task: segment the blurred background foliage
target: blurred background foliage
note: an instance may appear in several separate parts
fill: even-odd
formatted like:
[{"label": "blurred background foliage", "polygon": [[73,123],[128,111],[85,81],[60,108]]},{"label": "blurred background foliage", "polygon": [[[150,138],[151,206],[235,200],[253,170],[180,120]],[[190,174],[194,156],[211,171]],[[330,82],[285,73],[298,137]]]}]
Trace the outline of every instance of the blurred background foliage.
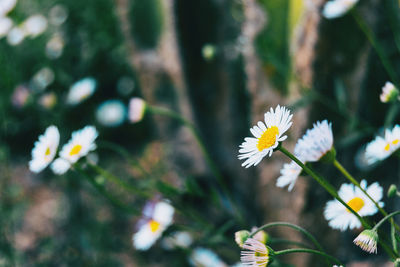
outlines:
[{"label": "blurred background foliage", "polygon": [[[296,114],[287,145],[292,148],[296,140],[314,121],[325,119],[332,121],[339,158],[356,176],[379,182],[386,189],[392,183],[397,183],[400,171],[399,160],[392,158],[370,169],[360,159],[363,146],[385,127],[399,122],[398,107],[379,103],[379,94],[385,81],[390,80],[399,85],[400,15],[397,1],[362,0],[353,11],[339,19],[327,20],[321,17],[320,11],[325,1],[275,0],[208,0],[196,1],[174,0],[96,0],[78,1],[56,0],[19,0],[13,10],[6,15],[18,26],[33,14],[42,14],[47,20],[47,28],[41,35],[26,38],[17,45],[10,44],[9,37],[3,36],[0,41],[0,266],[189,266],[189,258],[193,247],[211,248],[229,266],[239,261],[240,252],[233,240],[233,232],[272,221],[284,220],[299,224],[311,231],[331,254],[336,255],[346,262],[366,261],[381,267],[385,258],[381,256],[368,257],[351,243],[354,232],[341,233],[329,229],[322,215],[324,203],[331,198],[311,180],[303,179],[291,194],[274,186],[285,159],[279,155],[255,168],[244,170],[237,159],[237,148],[253,123],[262,119],[264,112],[278,103],[288,105]],[[57,125],[61,133],[61,144],[68,140],[71,132],[86,125],[95,125],[99,131],[97,155],[99,165],[131,185],[149,193],[148,198],[126,191],[111,183],[96,171],[86,166],[86,179],[74,171],[59,177],[47,170],[37,176],[30,173],[27,166],[34,142],[48,125]],[[188,248],[167,250],[159,242],[147,252],[134,251],[131,238],[146,200],[161,196],[170,200],[177,210],[175,224],[166,231],[165,237],[178,230],[189,230],[195,242]],[[96,117],[96,110],[106,100],[118,98],[126,107],[130,99],[136,96],[142,97],[151,104],[171,108],[194,122],[232,202],[222,189],[192,134],[176,121],[164,117],[146,115],[141,122],[133,124],[127,121],[116,127],[103,126]],[[65,103],[69,88],[77,81],[92,76],[98,84],[94,95],[75,107]],[[321,266],[321,260],[300,255],[274,262],[272,266]],[[317,170],[328,177],[336,187],[344,182],[338,173],[323,165],[316,165]],[[302,238],[286,231],[275,231],[271,235],[292,237],[301,242]],[[118,145],[126,154],[110,149],[110,142]],[[389,209],[399,208],[399,204],[385,200]],[[122,204],[107,197],[108,192],[121,200]],[[42,97],[53,94],[49,105]],[[56,37],[56,48],[48,43]]]}]

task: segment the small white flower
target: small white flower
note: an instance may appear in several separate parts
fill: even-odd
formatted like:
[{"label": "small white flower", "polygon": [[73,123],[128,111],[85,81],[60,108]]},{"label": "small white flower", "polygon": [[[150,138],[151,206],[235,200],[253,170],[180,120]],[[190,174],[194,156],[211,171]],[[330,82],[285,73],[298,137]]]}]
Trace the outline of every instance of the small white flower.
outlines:
[{"label": "small white flower", "polygon": [[208,249],[202,248],[201,247],[193,250],[192,254],[190,256],[189,261],[191,265],[191,266],[198,267],[228,267],[218,256],[217,254],[216,254],[212,251]]},{"label": "small white flower", "polygon": [[268,265],[269,261],[269,252],[267,247],[262,243],[257,240],[252,238],[248,238],[243,246],[244,251],[243,249],[241,252],[241,261],[244,266],[257,267],[264,267]]},{"label": "small white flower", "polygon": [[47,20],[44,16],[40,14],[36,14],[31,16],[24,21],[22,25],[22,30],[26,33],[24,34],[33,38],[36,37],[41,34],[46,30],[48,25]]},{"label": "small white flower", "polygon": [[276,186],[279,187],[284,188],[282,187],[288,186],[288,191],[292,190],[296,182],[298,177],[302,171],[302,169],[296,162],[292,161],[292,162],[288,164],[289,163],[284,164],[283,168],[280,170],[281,176],[277,178]]},{"label": "small white flower", "polygon": [[82,129],[74,132],[73,132],[71,138],[68,143],[64,145],[59,154],[61,158],[68,161],[72,164],[78,161],[82,157],[86,156],[90,151],[96,150],[95,140],[98,136],[98,132],[94,126],[87,126]]},{"label": "small white flower", "polygon": [[386,103],[393,100],[397,99],[399,95],[399,92],[397,88],[390,82],[386,82],[383,88],[382,87],[382,92],[380,96],[380,98],[381,102]]},{"label": "small white flower", "polygon": [[6,14],[12,10],[13,10],[17,3],[17,0],[0,0],[0,17],[2,17],[6,15]]},{"label": "small white flower", "polygon": [[83,101],[89,97],[95,92],[96,86],[96,80],[90,77],[89,78],[85,78],[73,84],[70,89],[67,98],[67,104],[74,105],[81,103]]},{"label": "small white flower", "polygon": [[315,162],[320,160],[328,152],[332,149],[333,145],[333,141],[332,124],[325,120],[321,122],[318,121],[313,124],[313,128],[307,130],[305,135],[300,139],[298,141],[296,145],[294,150],[295,154],[306,162]]},{"label": "small white flower", "polygon": [[[328,201],[325,207],[324,214],[325,218],[329,221],[329,227],[343,231],[347,229],[352,229],[361,227],[361,223],[355,215],[348,210],[345,206],[335,199],[335,200]],[[361,216],[369,216],[375,214],[378,210],[372,201],[358,188],[351,184],[344,183],[340,188],[338,192],[339,196],[356,212]],[[367,182],[363,179],[360,184],[363,189],[382,207],[384,206],[384,202],[378,202],[382,199],[383,191],[382,187],[376,182],[367,187]]]},{"label": "small white flower", "polygon": [[367,145],[365,154],[368,164],[372,164],[378,161],[386,159],[388,157],[400,148],[400,126],[396,125],[392,130],[388,129],[385,130],[385,137],[378,136],[372,141]]},{"label": "small white flower", "polygon": [[327,2],[324,7],[322,13],[325,18],[330,19],[331,19],[343,16],[346,13],[359,1],[357,0],[330,0],[332,1]]},{"label": "small white flower", "polygon": [[135,123],[141,121],[145,113],[146,107],[146,103],[143,99],[136,97],[135,97],[131,99],[129,103],[129,120],[133,123]]},{"label": "small white flower", "polygon": [[256,126],[252,127],[250,130],[254,137],[246,137],[244,142],[240,145],[239,155],[238,157],[240,160],[247,159],[241,164],[247,168],[251,166],[255,166],[266,156],[271,156],[274,149],[278,146],[279,142],[283,141],[288,137],[284,133],[289,129],[292,124],[291,120],[293,115],[291,115],[289,110],[278,105],[274,111],[272,108],[264,115],[265,123],[259,121]]},{"label": "small white flower", "polygon": [[362,232],[354,239],[353,243],[360,247],[363,250],[369,253],[377,253],[377,250],[378,234],[375,230],[371,230],[367,229]]},{"label": "small white flower", "polygon": [[161,236],[165,229],[172,223],[174,212],[174,208],[168,203],[164,201],[159,201],[161,202],[156,203],[152,212],[151,217],[147,220],[145,224],[141,226],[139,230],[132,236],[133,242],[133,246],[138,250],[148,250]]},{"label": "small white flower", "polygon": [[8,34],[11,29],[13,25],[13,22],[10,18],[6,17],[1,17],[0,15],[0,38],[2,38]]},{"label": "small white flower", "polygon": [[72,164],[68,161],[62,158],[57,158],[50,166],[54,174],[61,175],[65,173],[70,169],[71,165]]},{"label": "small white flower", "polygon": [[121,125],[124,121],[126,117],[126,109],[124,105],[121,101],[117,100],[108,100],[104,102],[98,107],[98,108],[96,112],[96,118],[99,122],[101,124],[105,126],[111,127],[115,127]]},{"label": "small white flower", "polygon": [[41,171],[47,167],[54,158],[56,154],[59,143],[60,135],[57,126],[49,126],[43,135],[39,136],[39,140],[35,142],[34,147],[32,151],[32,159],[29,163],[29,168],[32,172],[37,173]]}]

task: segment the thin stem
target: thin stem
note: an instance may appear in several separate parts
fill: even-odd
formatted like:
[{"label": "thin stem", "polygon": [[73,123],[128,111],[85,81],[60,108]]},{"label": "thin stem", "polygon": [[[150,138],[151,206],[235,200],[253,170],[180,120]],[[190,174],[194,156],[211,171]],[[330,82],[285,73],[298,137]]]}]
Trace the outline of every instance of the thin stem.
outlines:
[{"label": "thin stem", "polygon": [[[376,207],[381,213],[383,216],[387,216],[388,214],[372,197],[368,194],[366,190],[362,188],[359,182],[342,166],[340,162],[336,161],[338,160],[336,158],[333,162],[333,164],[348,180],[356,186],[373,202]],[[395,226],[398,231],[400,231],[400,227],[396,224],[395,224],[393,220],[391,220],[391,223]]]},{"label": "thin stem", "polygon": [[272,222],[274,223],[269,223],[262,226],[257,229],[251,233],[249,237],[253,237],[257,232],[264,230],[271,227],[280,226],[288,227],[300,232],[310,239],[310,241],[314,244],[317,249],[323,251],[323,249],[322,247],[313,235],[303,228],[294,224],[289,223],[285,222]]},{"label": "thin stem", "polygon": [[386,216],[382,219],[374,226],[372,230],[377,230],[385,221],[394,216],[400,214],[400,211],[395,211],[397,212],[393,212]]},{"label": "thin stem", "polygon": [[364,227],[369,228],[371,228],[371,226],[356,212],[345,202],[340,197],[332,185],[327,181],[318,175],[308,167],[305,165],[296,157],[283,147],[279,145],[278,149],[287,156],[294,161],[308,174],[322,186],[329,193],[336,199],[341,203],[351,212],[357,217]]},{"label": "thin stem", "polygon": [[391,224],[391,237],[392,245],[394,252],[398,254],[398,244],[396,238],[396,230],[394,224]]},{"label": "thin stem", "polygon": [[[363,226],[365,228],[366,228],[370,229],[371,227],[369,223],[364,219],[356,212],[345,202],[340,197],[332,185],[321,177],[319,176],[313,171],[308,167],[305,165],[296,157],[283,147],[280,145],[277,149],[279,150],[287,156],[294,161],[308,174],[313,178],[326,190],[336,199],[341,203],[353,214],[357,217]],[[397,253],[394,253],[386,243],[379,240],[379,242],[391,258],[393,259],[397,258]]]},{"label": "thin stem", "polygon": [[398,82],[397,76],[386,55],[384,51],[381,47],[377,40],[377,39],[373,32],[371,31],[366,23],[363,18],[359,15],[355,9],[354,8],[351,12],[356,22],[365,35],[372,46],[375,50],[382,63],[388,74],[391,80],[397,85],[399,81]]},{"label": "thin stem", "polygon": [[391,126],[392,126],[393,123],[399,110],[400,106],[396,100],[395,102],[391,103],[391,104],[385,118],[384,127],[387,128]]},{"label": "thin stem", "polygon": [[326,258],[337,264],[342,265],[343,265],[339,260],[334,257],[327,254],[323,252],[316,250],[304,248],[294,248],[292,249],[287,249],[279,251],[275,251],[274,254],[277,256],[294,253],[308,253],[318,255]]},{"label": "thin stem", "polygon": [[143,176],[150,176],[147,172],[141,165],[138,161],[138,160],[133,159],[131,155],[126,149],[121,146],[114,143],[109,142],[105,141],[102,141],[98,143],[98,146],[99,148],[103,148],[111,150],[119,154],[124,158],[133,166],[139,169]]},{"label": "thin stem", "polygon": [[96,182],[95,180],[78,167],[75,166],[75,170],[91,184],[92,184],[94,188],[99,191],[100,194],[106,198],[115,206],[128,213],[135,214],[139,214],[139,210],[138,212],[137,210],[127,206],[122,203],[117,199],[106,191],[104,187]]},{"label": "thin stem", "polygon": [[99,174],[110,181],[115,183],[116,184],[117,184],[126,190],[132,193],[143,196],[144,197],[149,197],[150,195],[142,190],[133,186],[122,180],[116,176],[112,174],[104,169],[96,165],[88,163],[89,166]]}]

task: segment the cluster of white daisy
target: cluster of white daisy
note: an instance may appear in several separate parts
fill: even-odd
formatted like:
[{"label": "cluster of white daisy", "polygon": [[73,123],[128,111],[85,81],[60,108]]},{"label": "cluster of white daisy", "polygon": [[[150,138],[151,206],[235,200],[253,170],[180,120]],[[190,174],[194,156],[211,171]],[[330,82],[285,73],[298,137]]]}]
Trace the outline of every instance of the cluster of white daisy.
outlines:
[{"label": "cluster of white daisy", "polygon": [[70,140],[64,145],[59,153],[59,157],[54,160],[59,145],[60,135],[58,128],[55,126],[48,127],[43,135],[39,136],[39,140],[35,142],[32,152],[32,158],[29,164],[29,168],[33,173],[38,173],[45,169],[50,163],[52,171],[56,174],[61,175],[67,172],[71,167],[75,163],[81,158],[87,155],[91,151],[96,149],[95,139],[97,138],[98,132],[94,126],[87,126],[77,131],[73,132]]},{"label": "cluster of white daisy", "polygon": [[[382,201],[383,189],[376,181],[368,186],[365,179],[359,183],[351,178],[347,172],[342,170],[343,175],[353,183],[343,183],[336,194],[332,194],[336,199],[327,202],[324,211],[324,216],[332,228],[344,231],[348,229],[360,228],[362,223],[360,218],[376,214],[385,205]],[[281,170],[281,175],[276,182],[278,187],[288,186],[289,191],[292,190],[299,175],[306,169],[305,164],[320,161],[331,163],[340,170],[336,157],[336,151],[333,145],[333,139],[332,124],[326,120],[314,124],[312,129],[308,129],[305,135],[296,142],[293,157],[298,160],[285,164]],[[246,167],[255,166],[260,163],[263,158],[271,155],[274,150],[284,150],[280,143],[287,138],[284,134],[292,124],[290,111],[283,107],[278,106],[275,110],[271,109],[264,116],[266,122],[259,122],[249,130],[254,137],[246,137],[244,142],[240,145],[238,158],[246,161],[241,165]],[[270,260],[269,253],[266,243],[251,237],[247,231],[240,231],[235,234],[235,239],[239,246],[243,248],[241,260],[245,266],[266,266]],[[400,145],[400,126],[396,125],[393,129],[386,129],[384,138],[379,136],[367,146],[365,154],[369,164],[382,160],[399,151]],[[377,253],[377,231],[366,229],[353,242],[358,246],[369,253]]]}]

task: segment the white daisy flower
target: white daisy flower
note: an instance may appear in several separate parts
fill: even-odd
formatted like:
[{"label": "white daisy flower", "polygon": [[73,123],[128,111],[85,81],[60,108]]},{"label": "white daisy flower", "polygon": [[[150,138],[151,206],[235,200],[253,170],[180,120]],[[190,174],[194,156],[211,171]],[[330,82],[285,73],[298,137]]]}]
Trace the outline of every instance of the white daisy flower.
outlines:
[{"label": "white daisy flower", "polygon": [[246,249],[241,251],[241,261],[244,266],[259,267],[264,267],[268,265],[270,258],[268,249],[265,244],[262,243],[257,240],[252,238],[248,238],[243,246],[243,249]]},{"label": "white daisy flower", "polygon": [[[352,229],[361,227],[361,223],[355,215],[348,210],[345,206],[335,199],[328,202],[325,207],[324,214],[325,218],[329,221],[329,227],[343,231],[347,229]],[[361,216],[369,216],[375,214],[378,210],[372,201],[357,187],[352,184],[348,184],[344,183],[340,188],[338,192],[339,196],[356,212]],[[383,191],[382,187],[376,182],[367,187],[367,182],[363,179],[360,184],[363,189],[382,207],[384,206],[384,202],[378,202],[382,199]]]},{"label": "white daisy flower", "polygon": [[172,223],[174,212],[174,208],[168,203],[164,201],[159,201],[161,202],[156,203],[150,219],[146,221],[146,223],[140,227],[140,229],[132,236],[133,242],[133,246],[138,250],[148,250],[161,236],[165,229]]},{"label": "white daisy flower", "polygon": [[360,247],[363,250],[369,253],[377,253],[378,234],[375,230],[371,230],[367,229],[362,232],[354,239],[353,243]]},{"label": "white daisy flower", "polygon": [[124,104],[120,101],[118,100],[108,100],[104,102],[98,107],[98,108],[96,112],[96,118],[100,124],[110,127],[115,127],[121,125],[124,121],[126,117],[126,108]]},{"label": "white daisy flower", "polygon": [[96,86],[96,80],[93,78],[89,77],[81,80],[73,84],[70,89],[67,98],[66,102],[71,105],[75,105],[80,103],[89,97],[95,92]]},{"label": "white daisy flower", "polygon": [[29,163],[29,168],[32,172],[37,173],[41,171],[47,167],[54,158],[56,154],[59,143],[60,135],[57,126],[49,126],[43,135],[39,136],[39,140],[35,142],[34,147],[32,151],[32,159]]},{"label": "white daisy flower", "polygon": [[183,231],[179,231],[173,233],[167,237],[163,239],[161,244],[164,249],[169,250],[176,248],[189,248],[189,246],[193,243],[193,239],[191,234],[189,232]]},{"label": "white daisy flower", "polygon": [[382,92],[380,96],[380,98],[381,102],[386,103],[390,101],[395,100],[398,98],[399,94],[399,92],[397,88],[390,82],[386,82],[383,88],[382,87]]},{"label": "white daisy flower", "polygon": [[358,1],[359,0],[332,0],[328,2],[327,2],[324,7],[322,13],[324,17],[328,19],[332,19],[337,18],[342,16],[350,10]]},{"label": "white daisy flower", "polygon": [[64,145],[59,154],[61,158],[68,161],[72,164],[78,161],[82,157],[86,156],[90,151],[96,150],[95,140],[98,136],[98,132],[94,126],[87,126],[82,129],[74,132],[73,132],[71,138],[68,143]]},{"label": "white daisy flower", "polygon": [[298,141],[295,147],[294,153],[306,162],[315,162],[320,160],[324,156],[332,149],[333,145],[333,140],[332,125],[326,120],[321,122],[317,121],[317,122],[313,124],[313,128],[307,130],[305,135],[300,139]]},{"label": "white daisy flower", "polygon": [[72,164],[68,161],[62,158],[57,158],[50,166],[54,174],[61,175],[65,173],[70,169],[71,165]]},{"label": "white daisy flower", "polygon": [[193,250],[192,254],[190,256],[189,261],[191,265],[191,266],[198,267],[228,267],[228,265],[223,262],[214,252],[208,249],[202,248],[201,247]]},{"label": "white daisy flower", "polygon": [[[284,188],[282,187],[288,186],[288,191],[292,190],[296,182],[298,177],[302,171],[302,169],[296,162],[292,161],[293,162],[284,164],[283,168],[280,170],[281,176],[277,178],[276,186],[279,187]],[[304,163],[301,159],[300,160]]]},{"label": "white daisy flower", "polygon": [[386,159],[388,157],[400,148],[400,126],[396,125],[392,130],[386,129],[384,137],[378,136],[371,142],[366,146],[365,156],[369,164],[372,164],[378,161]]},{"label": "white daisy flower", "polygon": [[266,156],[271,156],[274,149],[278,146],[279,142],[283,141],[288,137],[284,133],[289,129],[292,124],[291,120],[293,115],[285,107],[281,107],[278,105],[274,111],[272,108],[264,115],[265,123],[259,121],[256,126],[252,127],[250,130],[254,137],[248,137],[243,140],[245,140],[240,146],[239,154],[238,158],[241,160],[246,159],[242,165],[246,167],[255,166]]},{"label": "white daisy flower", "polygon": [[133,123],[135,123],[141,121],[144,116],[146,108],[146,103],[143,99],[136,97],[135,97],[131,99],[129,103],[129,120]]}]

